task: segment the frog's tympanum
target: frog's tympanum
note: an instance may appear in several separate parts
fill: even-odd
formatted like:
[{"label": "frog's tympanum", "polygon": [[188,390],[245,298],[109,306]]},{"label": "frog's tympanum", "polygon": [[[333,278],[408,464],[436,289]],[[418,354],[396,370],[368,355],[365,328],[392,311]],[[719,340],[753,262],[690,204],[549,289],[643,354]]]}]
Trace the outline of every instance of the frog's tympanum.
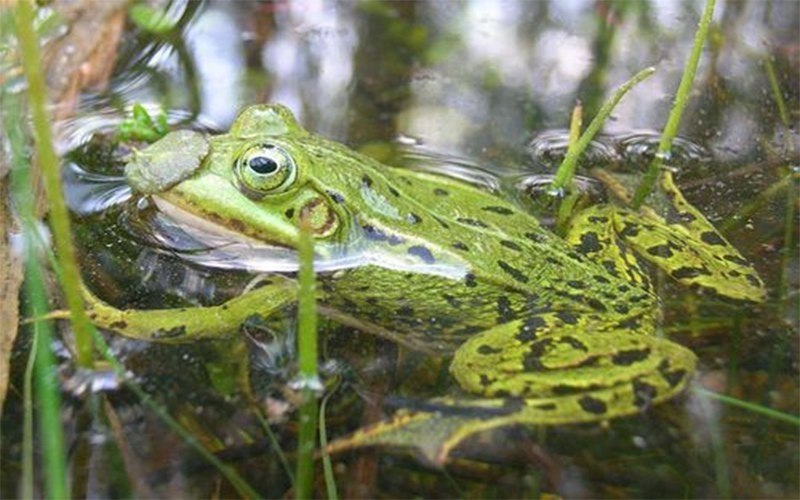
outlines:
[{"label": "frog's tympanum", "polygon": [[[659,191],[668,202],[663,214],[604,203],[575,214],[565,237],[556,236],[520,207],[492,193],[451,178],[389,167],[302,129],[286,107],[260,104],[243,110],[228,134],[207,137],[195,132],[174,132],[138,154],[125,171],[131,187],[179,220],[241,240],[293,251],[302,224],[312,232],[315,244],[320,312],[342,322],[391,338],[407,346],[454,355],[449,371],[463,389],[463,395],[425,403],[427,409],[396,416],[395,427],[438,424],[452,445],[472,432],[511,423],[556,424],[598,421],[635,413],[681,393],[695,372],[695,354],[678,344],[655,334],[660,304],[638,259],[649,262],[683,285],[729,299],[754,302],[764,300],[763,284],[748,263],[678,191],[669,172],[662,173]],[[268,316],[296,300],[296,284],[291,273],[274,273],[264,285],[217,306],[175,310],[118,310],[92,297],[88,313],[97,325],[139,339],[182,343],[234,334],[250,315]]]}]

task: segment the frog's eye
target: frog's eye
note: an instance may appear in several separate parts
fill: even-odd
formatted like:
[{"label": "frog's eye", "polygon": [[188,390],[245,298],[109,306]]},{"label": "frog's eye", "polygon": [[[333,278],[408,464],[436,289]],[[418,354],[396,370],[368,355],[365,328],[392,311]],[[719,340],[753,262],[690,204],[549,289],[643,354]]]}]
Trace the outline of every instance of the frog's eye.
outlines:
[{"label": "frog's eye", "polygon": [[235,175],[240,185],[249,195],[258,196],[282,192],[286,190],[294,181],[297,175],[296,165],[288,152],[278,146],[271,144],[261,144],[249,148],[236,160],[235,169]]}]

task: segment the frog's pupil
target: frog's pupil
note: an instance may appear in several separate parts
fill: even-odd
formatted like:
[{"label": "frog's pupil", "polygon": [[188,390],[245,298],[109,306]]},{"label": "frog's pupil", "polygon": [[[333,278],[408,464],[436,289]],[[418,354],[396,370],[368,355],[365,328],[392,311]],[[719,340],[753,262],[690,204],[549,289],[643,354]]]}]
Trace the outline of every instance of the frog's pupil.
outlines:
[{"label": "frog's pupil", "polygon": [[278,168],[278,164],[273,160],[269,158],[262,156],[257,156],[250,159],[248,163],[249,167],[254,171],[259,174],[267,174],[275,172]]}]

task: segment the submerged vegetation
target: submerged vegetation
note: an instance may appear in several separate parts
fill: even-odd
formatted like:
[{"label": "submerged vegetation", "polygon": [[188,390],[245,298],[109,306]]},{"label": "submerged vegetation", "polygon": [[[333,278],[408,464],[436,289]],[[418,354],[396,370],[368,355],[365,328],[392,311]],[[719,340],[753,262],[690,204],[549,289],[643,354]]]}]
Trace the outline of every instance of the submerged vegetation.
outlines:
[{"label": "submerged vegetation", "polygon": [[[47,497],[114,495],[284,496],[291,490],[296,498],[351,496],[516,496],[552,490],[563,495],[634,496],[669,494],[736,496],[793,496],[800,488],[791,470],[798,452],[797,319],[797,172],[796,127],[799,96],[791,90],[798,67],[767,54],[757,64],[773,111],[762,112],[758,154],[729,155],[731,167],[693,151],[677,135],[682,114],[704,122],[680,127],[701,140],[706,122],[721,130],[730,125],[714,107],[736,97],[715,72],[720,50],[738,42],[725,39],[734,6],[714,23],[714,0],[708,0],[664,130],[635,142],[598,135],[619,117],[639,125],[623,97],[662,66],[640,71],[599,106],[601,99],[590,99],[591,122],[581,134],[581,106],[573,113],[571,131],[528,158],[509,152],[509,134],[497,137],[500,112],[488,112],[480,134],[464,115],[443,116],[452,132],[464,134],[459,154],[477,157],[474,162],[377,143],[401,135],[403,121],[425,136],[432,112],[447,113],[436,104],[410,105],[410,95],[427,87],[426,79],[470,77],[453,73],[450,63],[464,47],[454,26],[431,27],[439,9],[463,9],[464,23],[474,14],[468,4],[439,5],[369,2],[337,11],[336,23],[358,18],[358,41],[324,21],[316,29],[297,22],[298,8],[280,3],[252,7],[262,24],[242,20],[248,65],[259,56],[250,44],[263,43],[262,59],[290,60],[284,46],[269,41],[287,36],[284,25],[306,31],[309,58],[321,40],[343,41],[358,75],[351,107],[365,124],[352,124],[348,136],[366,151],[407,163],[440,163],[432,170],[496,190],[523,177],[507,197],[527,204],[530,197],[556,195],[555,230],[564,236],[570,217],[594,195],[580,186],[591,168],[614,171],[626,185],[609,188],[636,191],[630,204],[637,209],[653,190],[660,172],[685,168],[679,180],[712,218],[728,217],[716,226],[746,255],[750,255],[769,287],[768,304],[732,309],[711,297],[674,290],[659,273],[654,280],[665,300],[663,334],[676,334],[701,357],[701,376],[687,399],[693,412],[671,403],[610,424],[496,431],[484,437],[485,447],[464,446],[448,457],[446,470],[433,470],[392,451],[328,455],[332,452],[375,443],[412,444],[433,458],[434,444],[448,434],[456,411],[431,398],[456,390],[442,361],[357,332],[370,329],[365,318],[316,314],[312,227],[299,226],[298,304],[279,319],[254,316],[243,323],[241,339],[180,346],[146,345],[96,333],[85,311],[77,260],[85,280],[96,280],[117,302],[133,309],[204,307],[235,291],[269,287],[239,269],[178,258],[172,241],[141,235],[141,225],[164,222],[123,217],[114,223],[99,209],[87,208],[70,174],[111,189],[90,191],[94,203],[106,210],[129,193],[112,184],[129,150],[138,151],[176,128],[214,128],[194,119],[201,111],[194,99],[202,94],[213,110],[214,98],[198,90],[215,78],[196,69],[201,57],[184,46],[190,23],[251,8],[218,4],[181,11],[175,4],[162,11],[137,3],[127,12],[135,37],[122,47],[117,79],[149,73],[157,85],[135,95],[110,95],[105,101],[125,109],[125,117],[93,125],[94,139],[81,136],[67,166],[67,203],[63,199],[37,50],[33,4],[22,0],[16,4],[17,37],[4,40],[6,51],[18,42],[27,85],[24,96],[2,81],[2,117],[14,206],[22,234],[25,266],[24,320],[16,349],[29,364],[15,362],[21,397],[12,397],[3,419],[2,495],[33,497],[40,487]],[[344,109],[336,109],[342,88],[327,89],[316,96],[286,91],[281,74],[249,68],[240,104],[224,103],[233,111],[252,100],[303,97],[306,117],[331,135],[344,135]],[[570,108],[555,108],[519,96],[497,68],[487,63],[476,87],[505,110],[510,102],[525,102],[515,124],[529,134],[566,121]],[[601,52],[611,51],[615,19],[641,23],[637,36],[647,36],[655,3],[593,2]],[[180,60],[190,96],[182,95],[151,65],[166,53]],[[54,249],[47,247],[37,226],[36,187],[40,175],[45,184]],[[474,163],[531,163],[536,167],[559,165],[554,174],[508,169],[485,175]],[[702,193],[713,181],[729,186],[743,180],[742,199],[733,204],[716,201],[719,192]],[[720,38],[709,51],[710,63],[692,95],[691,87],[708,31]],[[603,93],[612,59],[598,57],[591,72],[582,72]],[[46,263],[62,285],[67,312],[51,307],[53,292],[41,263]],[[630,484],[616,485],[612,479],[645,449],[648,453]],[[136,100],[154,97],[166,110],[189,106],[189,114],[150,113]],[[387,406],[397,409],[398,438],[379,425]],[[432,407],[442,419],[429,426],[402,426]],[[543,2],[536,10],[519,28],[533,29],[553,6]],[[389,82],[370,74],[371,49],[385,55],[380,70]],[[545,179],[543,193],[526,189],[534,175]],[[84,172],[80,161],[94,162],[105,177]],[[53,335],[54,318],[70,318],[70,326]],[[698,448],[711,465],[684,460]],[[623,171],[633,162],[650,164],[644,173]],[[709,429],[709,444],[691,431],[694,425]],[[173,435],[162,443],[179,451],[158,450],[163,428]],[[25,112],[32,116],[32,134],[22,125]],[[133,430],[142,411],[145,433]],[[102,446],[81,434],[102,434]],[[677,480],[680,486],[662,490],[658,484]],[[81,113],[89,117],[96,111],[90,101]],[[176,461],[174,466],[157,465],[164,456]],[[768,221],[769,227],[754,228],[751,220]],[[101,482],[87,477],[112,470]],[[758,310],[763,320],[750,318],[746,310]],[[72,209],[76,228],[71,230],[67,205]],[[775,443],[780,449],[759,464]],[[67,412],[79,417],[65,427]],[[127,242],[116,234],[131,230]],[[686,45],[673,40],[670,51]],[[19,453],[8,445],[20,440]]]}]

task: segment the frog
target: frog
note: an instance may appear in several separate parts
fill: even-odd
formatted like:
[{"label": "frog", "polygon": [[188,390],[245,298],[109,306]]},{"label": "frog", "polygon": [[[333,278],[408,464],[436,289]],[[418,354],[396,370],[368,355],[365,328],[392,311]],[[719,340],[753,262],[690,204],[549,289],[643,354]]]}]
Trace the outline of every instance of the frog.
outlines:
[{"label": "frog", "polygon": [[262,274],[259,285],[215,306],[144,310],[117,308],[86,291],[88,316],[95,325],[131,338],[157,342],[182,343],[236,336],[248,318],[274,316],[297,302],[296,249],[303,230],[313,239],[318,313],[339,323],[391,339],[408,348],[452,358],[449,371],[458,386],[457,395],[440,397],[403,414],[371,434],[420,424],[440,426],[447,437],[447,449],[468,435],[507,424],[556,425],[598,422],[640,413],[683,393],[696,371],[697,358],[691,350],[658,334],[659,298],[651,285],[649,267],[655,267],[683,285],[727,301],[756,303],[764,300],[765,288],[755,269],[680,192],[670,171],[661,171],[658,190],[667,207],[660,211],[608,202],[592,205],[574,213],[564,235],[556,234],[518,203],[480,186],[440,174],[385,165],[346,146],[303,129],[289,109],[279,104],[258,104],[243,109],[225,134],[211,135],[189,130],[175,131],[134,155],[124,170],[135,197],[146,198],[175,220],[236,241],[295,256],[294,266]]}]

